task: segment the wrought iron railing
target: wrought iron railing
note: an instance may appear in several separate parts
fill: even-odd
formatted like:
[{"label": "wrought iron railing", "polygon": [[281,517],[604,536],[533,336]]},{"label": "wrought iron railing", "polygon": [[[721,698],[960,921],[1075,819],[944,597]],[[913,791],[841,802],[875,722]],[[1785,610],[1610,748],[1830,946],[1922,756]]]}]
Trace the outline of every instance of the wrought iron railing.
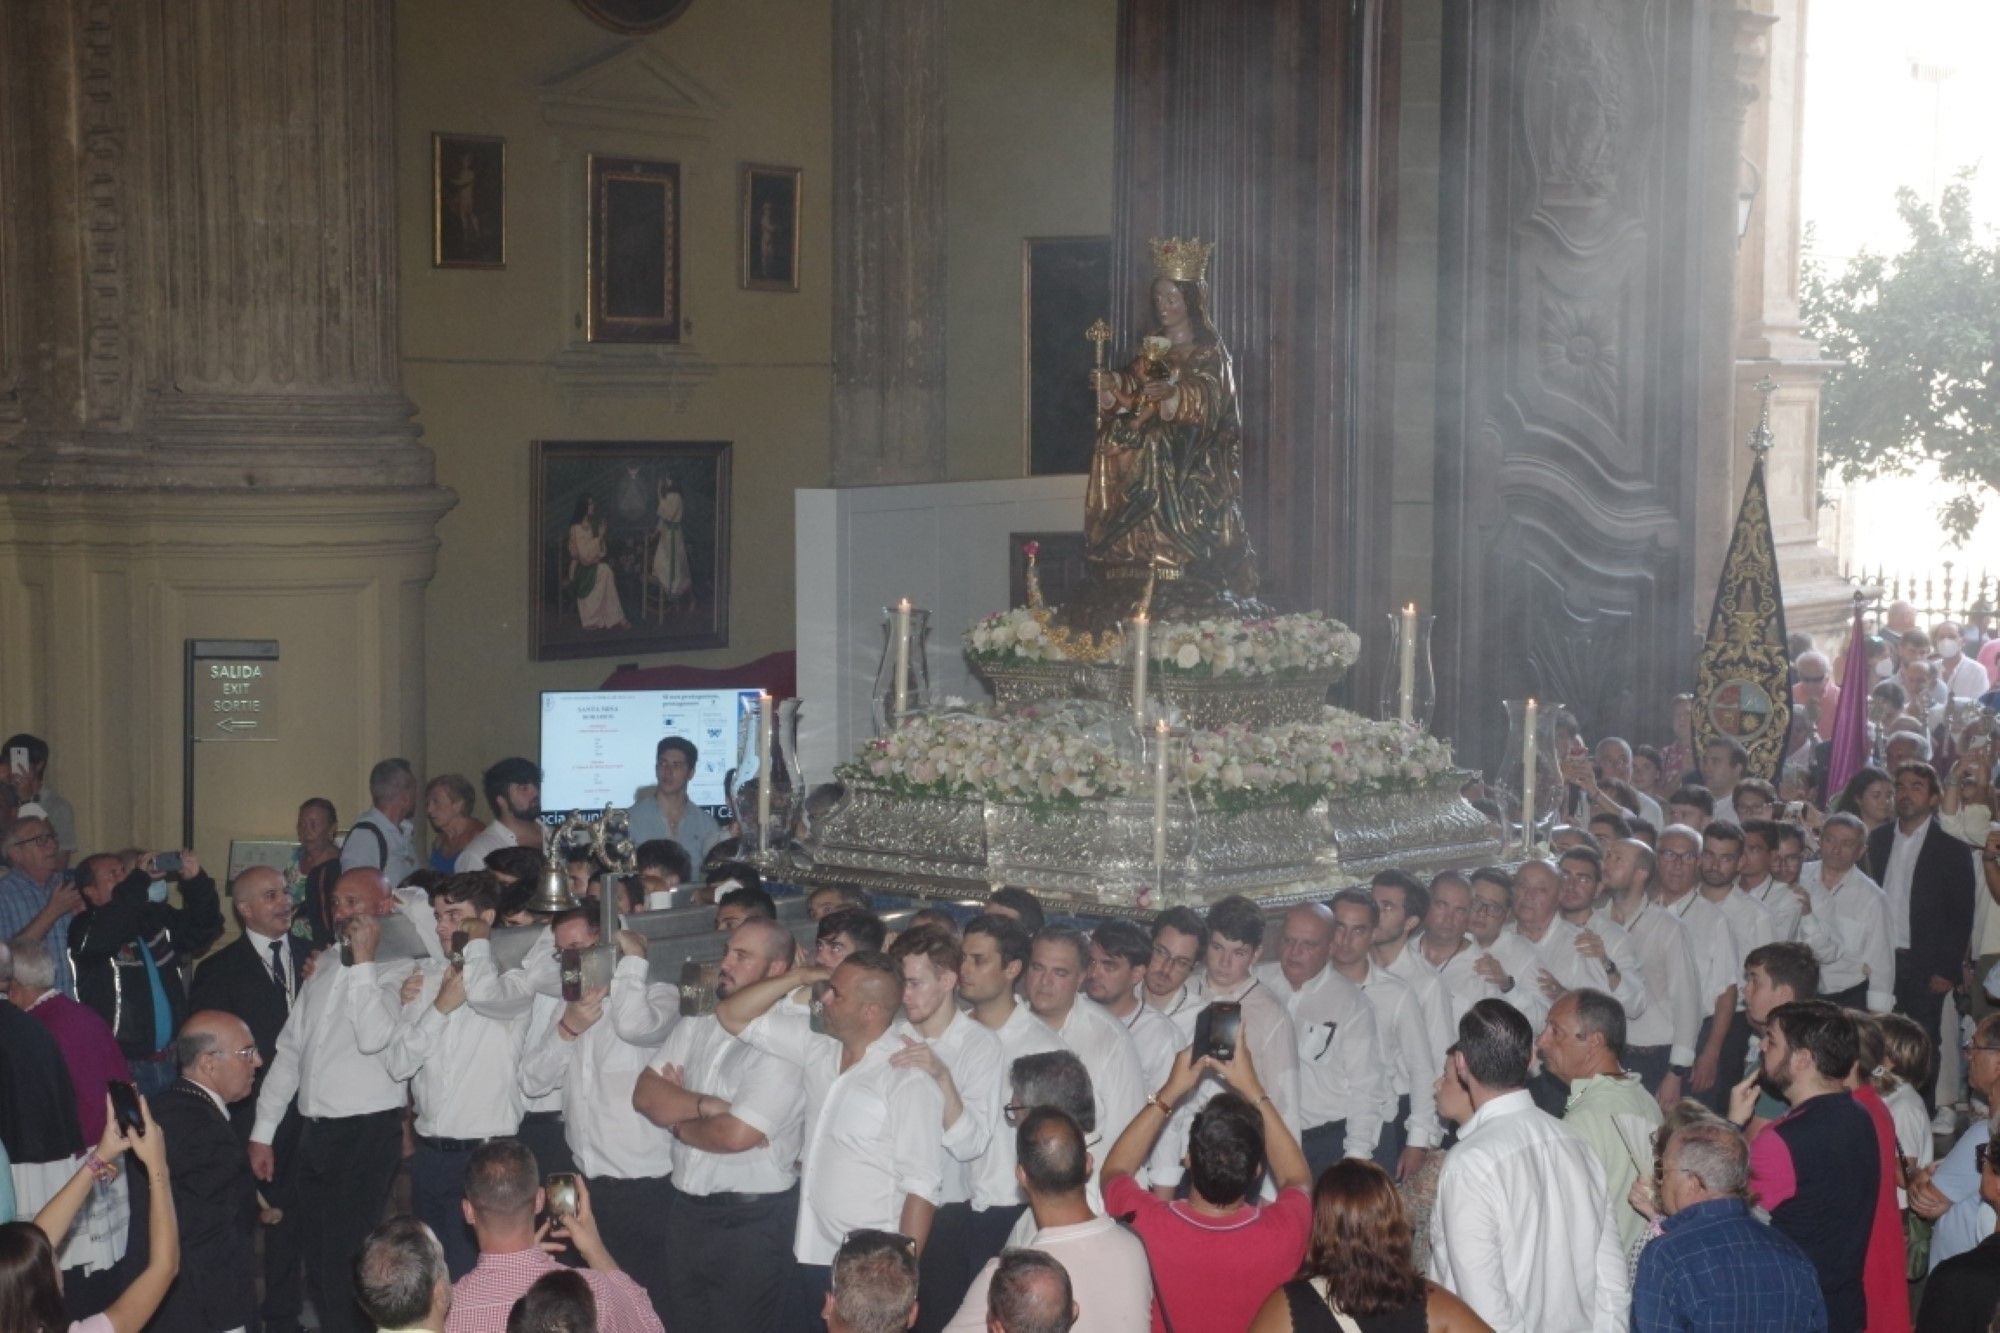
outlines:
[{"label": "wrought iron railing", "polygon": [[1926,627],[1947,620],[1962,624],[1969,615],[1981,612],[1989,614],[2000,613],[2000,594],[1994,575],[1982,567],[1975,576],[1969,568],[1960,574],[1954,561],[1942,561],[1938,569],[1926,571],[1889,570],[1881,566],[1857,569],[1844,568],[1842,573],[1865,597],[1878,624],[1891,604],[1902,600],[1915,606],[1920,624]]}]

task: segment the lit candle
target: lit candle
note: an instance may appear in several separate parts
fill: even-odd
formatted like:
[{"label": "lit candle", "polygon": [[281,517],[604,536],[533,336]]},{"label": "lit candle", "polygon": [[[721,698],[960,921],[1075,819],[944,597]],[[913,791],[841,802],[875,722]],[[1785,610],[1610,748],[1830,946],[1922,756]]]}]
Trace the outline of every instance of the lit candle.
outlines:
[{"label": "lit candle", "polygon": [[1169,726],[1164,718],[1156,724],[1155,736],[1156,742],[1153,791],[1154,799],[1153,852],[1156,886],[1162,884],[1167,856],[1168,783],[1169,779],[1168,758]]},{"label": "lit candle", "polygon": [[1143,727],[1145,723],[1145,705],[1148,681],[1149,661],[1149,617],[1143,612],[1138,612],[1132,619],[1133,653],[1132,681],[1133,685],[1132,702],[1135,725]]},{"label": "lit candle", "polygon": [[1417,622],[1416,609],[1413,603],[1406,606],[1402,614],[1399,654],[1399,718],[1406,726],[1414,723],[1414,677]]},{"label": "lit candle", "polygon": [[1536,760],[1537,748],[1536,734],[1538,706],[1534,698],[1526,700],[1524,712],[1524,731],[1522,753],[1524,769],[1521,793],[1521,811],[1524,854],[1532,855],[1535,845]]},{"label": "lit candle", "polygon": [[766,853],[769,848],[769,830],[772,795],[770,760],[772,730],[770,711],[770,695],[760,690],[758,698],[757,780],[758,850]]},{"label": "lit candle", "polygon": [[900,726],[908,707],[911,604],[906,596],[899,601],[896,612],[894,633],[895,637],[895,667],[892,721],[892,726]]}]

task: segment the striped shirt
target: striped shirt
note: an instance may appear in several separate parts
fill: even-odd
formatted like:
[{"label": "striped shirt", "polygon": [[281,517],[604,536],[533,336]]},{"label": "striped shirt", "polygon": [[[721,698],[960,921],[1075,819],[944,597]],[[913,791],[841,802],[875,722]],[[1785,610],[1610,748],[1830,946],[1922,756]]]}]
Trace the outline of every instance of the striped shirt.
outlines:
[{"label": "striped shirt", "polygon": [[[512,1306],[543,1275],[563,1268],[536,1245],[507,1254],[482,1253],[474,1269],[454,1283],[452,1304],[446,1325],[446,1333],[505,1333]],[[591,1289],[596,1304],[597,1326],[601,1333],[665,1333],[644,1289],[623,1271],[602,1272],[584,1269],[578,1270]]]}]

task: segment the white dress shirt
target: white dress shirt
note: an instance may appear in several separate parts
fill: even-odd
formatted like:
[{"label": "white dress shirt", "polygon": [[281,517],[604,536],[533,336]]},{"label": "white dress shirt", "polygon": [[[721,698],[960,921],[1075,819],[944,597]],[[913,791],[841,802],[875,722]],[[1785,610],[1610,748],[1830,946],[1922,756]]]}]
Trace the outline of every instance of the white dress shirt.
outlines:
[{"label": "white dress shirt", "polygon": [[1447,1024],[1455,1038],[1458,1022],[1474,1003],[1494,993],[1492,987],[1473,968],[1482,951],[1469,935],[1461,937],[1459,946],[1441,966],[1432,964],[1421,946],[1423,937],[1420,933],[1410,941],[1391,970],[1401,968],[1430,977],[1435,981],[1444,1004]]},{"label": "white dress shirt", "polygon": [[467,873],[485,869],[485,857],[495,851],[519,845],[514,833],[508,826],[496,819],[485,826],[462,850],[454,864],[455,873]]},{"label": "white dress shirt", "polygon": [[[966,1166],[971,1205],[975,1211],[1014,1206],[1026,1201],[1015,1176],[1016,1138],[1013,1128],[1005,1123],[1004,1115],[996,1124],[984,1152]],[[1021,1057],[1066,1049],[1061,1040],[1022,1003],[1017,1001],[1002,1027],[991,1030],[1000,1044],[1000,1068],[999,1091],[1003,1106],[1012,1099],[1012,1065]]]},{"label": "white dress shirt", "polygon": [[[1538,956],[1562,958],[1562,946],[1557,940],[1557,926],[1567,927],[1571,954],[1589,966],[1582,975],[1603,974],[1606,983],[1599,988],[1621,1003],[1629,1021],[1643,1016],[1652,1002],[1635,950],[1625,929],[1605,912],[1594,910],[1581,925],[1559,914],[1540,943],[1535,945]],[[1581,953],[1576,941],[1586,931],[1598,934],[1606,955],[1606,960],[1591,959]],[[1611,972],[1607,962],[1618,970],[1616,984],[1611,984]]]},{"label": "white dress shirt", "polygon": [[941,1189],[934,1201],[939,1204],[969,1202],[971,1195],[971,1166],[984,1156],[995,1133],[1013,1133],[1002,1121],[1002,1106],[1008,1100],[1000,1040],[993,1032],[953,1005],[951,1023],[942,1035],[928,1040],[905,1018],[890,1030],[899,1037],[928,1042],[946,1066],[957,1089],[962,1106],[958,1119],[949,1127],[941,1127],[944,1152]]},{"label": "white dress shirt", "polygon": [[1953,697],[1960,699],[1977,699],[1993,687],[1985,667],[1972,657],[1962,653],[1952,660],[1939,659],[1937,663],[1941,681]]},{"label": "white dress shirt", "polygon": [[1747,888],[1741,888],[1740,892],[1761,906],[1770,915],[1778,941],[1791,942],[1799,940],[1801,907],[1790,887],[1767,875],[1761,884]]},{"label": "white dress shirt", "polygon": [[1096,1131],[1107,1142],[1115,1142],[1140,1109],[1151,1089],[1143,1088],[1136,1047],[1124,1024],[1095,1002],[1078,993],[1061,1026],[1052,1029],[1065,1046],[1077,1055],[1090,1074],[1097,1115]]},{"label": "white dress shirt", "polygon": [[[1024,1246],[1052,1256],[1063,1266],[1070,1278],[1078,1316],[1071,1328],[1077,1333],[1150,1333],[1153,1301],[1153,1278],[1145,1247],[1137,1234],[1112,1219],[1100,1216],[1083,1223],[1034,1229]],[[996,1256],[980,1270],[944,1333],[987,1333],[990,1284],[999,1261]]]},{"label": "white dress shirt", "polygon": [[1119,1019],[1130,1035],[1139,1061],[1142,1087],[1148,1093],[1156,1092],[1163,1085],[1170,1074],[1175,1057],[1186,1044],[1175,1022],[1141,998],[1132,1013]]},{"label": "white dress shirt", "polygon": [[[1691,1067],[1697,1055],[1696,1045],[1703,1016],[1701,979],[1691,941],[1680,920],[1648,899],[1623,929],[1644,974],[1650,1001],[1645,1013],[1628,1023],[1628,1044],[1637,1047],[1670,1046],[1669,1064],[1681,1068]],[[1591,919],[1593,929],[1601,919],[1612,925],[1609,909],[1599,909]]]},{"label": "white dress shirt", "polygon": [[[312,976],[304,983],[284,1025],[260,1090],[251,1142],[271,1144],[289,1103],[296,1094],[300,1115],[309,1118],[341,1118],[400,1108],[406,1101],[405,1085],[390,1072],[384,1051],[395,1020],[393,1009],[372,1033],[382,1040],[365,1048],[359,1033],[362,1013],[386,1004],[377,989],[378,965],[342,966],[337,948],[322,952]],[[406,962],[382,965],[381,974],[400,982],[415,964]]]},{"label": "white dress shirt", "polygon": [[417,1111],[415,1129],[419,1136],[467,1140],[514,1136],[518,1131],[526,1099],[520,1088],[519,1062],[529,1022],[528,1015],[502,1020],[487,1018],[464,1003],[448,1014],[439,1013],[434,1003],[448,965],[431,959],[418,966],[424,977],[421,991],[401,1011],[385,1052],[391,1074],[410,1080]]},{"label": "white dress shirt", "polygon": [[944,1158],[942,1120],[943,1096],[934,1079],[920,1070],[893,1066],[889,1058],[904,1045],[893,1029],[884,1032],[851,1067],[842,1072],[843,1046],[836,1038],[812,1032],[808,1024],[775,1020],[767,1011],[742,1032],[742,1040],[797,1067],[803,1080],[806,1120],[800,1201],[795,1236],[795,1256],[800,1264],[829,1265],[850,1231],[866,1228],[900,1232],[904,1202],[912,1195],[936,1203],[941,1190]]},{"label": "white dress shirt", "polygon": [[[1558,915],[1550,921],[1539,940],[1529,938],[1516,923],[1504,928],[1501,939],[1510,935],[1531,949],[1535,962],[1525,973],[1509,971],[1519,983],[1540,993],[1540,971],[1546,969],[1565,990],[1591,988],[1618,1000],[1629,1018],[1645,1010],[1644,976],[1621,930],[1611,933],[1599,932],[1608,960],[1618,965],[1618,978],[1615,986],[1604,961],[1581,953],[1577,942],[1584,930]],[[1554,1002],[1543,996],[1543,1017]]]},{"label": "white dress shirt", "polygon": [[1527,1090],[1515,1090],[1491,1099],[1467,1121],[1440,1174],[1430,1225],[1432,1279],[1454,1292],[1498,1333],[1620,1333],[1628,1327],[1630,1292],[1626,1259],[1619,1245],[1600,1161],[1581,1137],[1535,1107]]},{"label": "white dress shirt", "polygon": [[1867,981],[1866,1006],[1871,1013],[1888,1013],[1894,1006],[1894,956],[1889,902],[1883,891],[1857,866],[1851,867],[1841,879],[1829,887],[1823,880],[1823,861],[1805,862],[1799,879],[1813,906],[1801,918],[1801,939],[1812,948],[1821,966],[1821,991],[1833,994]]},{"label": "white dress shirt", "polygon": [[1436,1148],[1443,1138],[1435,1110],[1435,1082],[1441,1070],[1441,1050],[1416,991],[1408,982],[1371,962],[1361,988],[1376,1018],[1377,1034],[1389,1071],[1380,1105],[1383,1123],[1395,1120],[1400,1096],[1410,1098],[1406,1140],[1411,1147]]},{"label": "white dress shirt", "polygon": [[617,964],[601,1018],[575,1038],[564,1036],[559,1027],[561,1009],[545,1031],[530,1034],[519,1072],[523,1091],[532,1098],[561,1090],[566,1136],[579,1169],[587,1176],[642,1180],[669,1174],[672,1136],[632,1108],[632,1097],[640,1072],[649,1065],[679,1019],[677,986],[648,982],[648,963],[644,957],[623,957]]},{"label": "white dress shirt", "polygon": [[692,1196],[783,1193],[796,1182],[796,1163],[803,1144],[804,1092],[796,1067],[733,1037],[712,1014],[683,1020],[675,1025],[653,1066],[681,1065],[686,1088],[730,1103],[730,1115],[766,1138],[763,1145],[738,1153],[716,1153],[693,1147],[676,1138],[669,1147],[671,1172],[677,1191]]},{"label": "white dress shirt", "polygon": [[412,827],[409,822],[398,823],[389,819],[381,810],[371,807],[357,818],[341,845],[340,865],[343,872],[358,868],[380,869],[391,888],[402,885],[419,864],[411,838]]},{"label": "white dress shirt", "polygon": [[1700,1005],[1704,1019],[1711,1018],[1722,992],[1732,986],[1740,986],[1743,951],[1738,945],[1728,917],[1697,890],[1691,890],[1673,903],[1659,902],[1661,909],[1676,918],[1687,932],[1701,980]]},{"label": "white dress shirt", "polygon": [[[1517,1009],[1537,1031],[1542,1025],[1549,1003],[1539,987],[1539,970],[1545,966],[1535,946],[1515,931],[1510,924],[1499,932],[1491,946],[1481,946],[1476,937],[1469,938],[1469,948],[1455,962],[1461,967],[1460,984],[1467,996],[1466,1009],[1483,997],[1499,999]],[[1476,963],[1484,957],[1493,957],[1513,984],[1506,988],[1487,980],[1476,971]]]},{"label": "white dress shirt", "polygon": [[[1389,1071],[1376,1013],[1363,990],[1328,966],[1298,989],[1293,988],[1277,963],[1264,963],[1255,970],[1263,990],[1283,1003],[1288,1020],[1299,1089],[1296,1112],[1286,1120],[1295,1133],[1344,1120],[1343,1154],[1351,1158],[1370,1157],[1378,1143],[1384,1104],[1389,1101]],[[1253,1051],[1262,1078],[1261,1054]]]},{"label": "white dress shirt", "polygon": [[1891,847],[1880,885],[1889,902],[1895,949],[1910,948],[1910,906],[1915,868],[1930,828],[1930,821],[1926,820],[1914,833],[1904,833],[1900,821],[1896,823]]},{"label": "white dress shirt", "polygon": [[1435,1044],[1435,1057],[1441,1069],[1444,1059],[1444,1052],[1456,1038],[1456,1017],[1441,977],[1442,969],[1434,969],[1423,959],[1412,938],[1406,939],[1403,946],[1383,970],[1409,984],[1416,993]]},{"label": "white dress shirt", "polygon": [[[1732,937],[1739,951],[1737,961],[1737,976],[1741,977],[1743,960],[1755,949],[1781,938],[1776,920],[1761,904],[1732,885],[1717,898],[1707,898],[1729,919]],[[1739,1010],[1743,1003],[1739,986]]]}]

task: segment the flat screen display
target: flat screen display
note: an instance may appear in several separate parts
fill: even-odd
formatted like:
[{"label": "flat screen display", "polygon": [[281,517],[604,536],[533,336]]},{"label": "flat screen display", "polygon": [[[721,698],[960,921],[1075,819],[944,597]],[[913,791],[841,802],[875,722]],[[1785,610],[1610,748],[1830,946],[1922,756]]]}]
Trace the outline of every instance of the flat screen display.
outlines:
[{"label": "flat screen display", "polygon": [[669,735],[683,736],[697,748],[698,760],[689,791],[690,799],[726,819],[725,774],[736,766],[740,719],[753,712],[758,692],[752,688],[685,691],[606,691],[544,692],[541,697],[540,761],[543,772],[542,803],[545,814],[559,814],[574,810],[599,811],[606,805],[630,808],[639,789],[654,785],[656,746]]}]

